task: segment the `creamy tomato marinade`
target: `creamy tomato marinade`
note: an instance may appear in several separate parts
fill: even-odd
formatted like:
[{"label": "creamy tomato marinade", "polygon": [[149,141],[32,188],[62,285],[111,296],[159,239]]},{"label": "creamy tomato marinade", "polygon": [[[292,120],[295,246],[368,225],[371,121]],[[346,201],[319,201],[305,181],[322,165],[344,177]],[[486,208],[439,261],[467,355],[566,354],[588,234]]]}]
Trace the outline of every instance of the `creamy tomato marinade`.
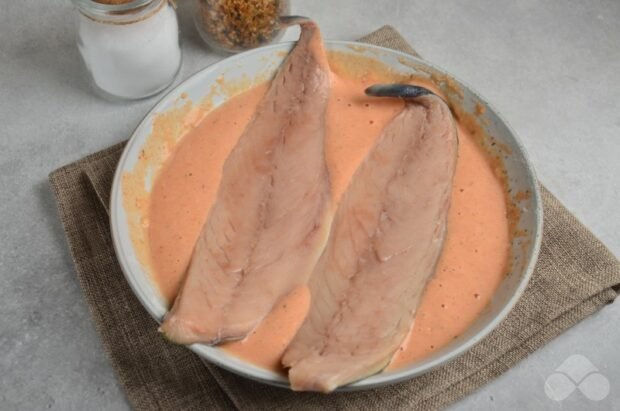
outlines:
[{"label": "creamy tomato marinade", "polygon": [[[505,275],[509,246],[509,226],[504,189],[482,149],[464,127],[458,124],[459,145],[457,165],[448,220],[448,232],[442,254],[435,273],[425,291],[410,334],[387,369],[399,368],[420,359],[445,345],[462,333],[476,318],[485,307]],[[267,89],[265,84],[253,88],[233,98],[209,114],[181,140],[157,177],[150,198],[148,240],[153,278],[165,299],[172,304],[190,260],[194,245],[216,194],[223,164]],[[372,84],[386,81],[380,74],[356,69],[354,74],[343,69],[332,54],[332,88],[326,116],[326,155],[334,201],[338,201],[354,172],[384,127],[402,108],[403,103],[396,99],[379,99],[365,96],[364,89]],[[300,287],[290,293],[246,340],[222,344],[224,349],[252,363],[274,371],[281,371],[280,357],[302,323],[310,304],[308,288]]]}]

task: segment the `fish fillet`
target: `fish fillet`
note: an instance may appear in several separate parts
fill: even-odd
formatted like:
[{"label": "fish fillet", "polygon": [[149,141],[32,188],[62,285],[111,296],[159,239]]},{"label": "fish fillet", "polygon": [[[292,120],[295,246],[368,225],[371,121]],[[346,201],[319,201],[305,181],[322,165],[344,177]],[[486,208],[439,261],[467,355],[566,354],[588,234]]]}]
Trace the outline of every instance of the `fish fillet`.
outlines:
[{"label": "fish fillet", "polygon": [[283,356],[283,365],[289,368],[289,379],[293,389],[327,392],[380,371],[387,365],[411,328],[419,301],[428,280],[433,273],[443,246],[453,178],[457,155],[457,136],[453,118],[447,105],[438,97],[430,95],[407,102],[405,108],[386,126],[377,142],[357,170],[338,207],[331,228],[330,238],[309,282],[312,299],[310,313]]},{"label": "fish fillet", "polygon": [[216,344],[224,340],[243,339],[255,328],[281,298],[297,286],[306,283],[326,243],[332,217],[329,178],[324,154],[325,116],[330,87],[329,69],[319,30],[313,22],[303,23],[300,39],[279,70],[239,141],[225,162],[217,197],[198,238],[184,282],[171,310],[166,316],[160,329],[168,339],[181,344],[201,343]]}]

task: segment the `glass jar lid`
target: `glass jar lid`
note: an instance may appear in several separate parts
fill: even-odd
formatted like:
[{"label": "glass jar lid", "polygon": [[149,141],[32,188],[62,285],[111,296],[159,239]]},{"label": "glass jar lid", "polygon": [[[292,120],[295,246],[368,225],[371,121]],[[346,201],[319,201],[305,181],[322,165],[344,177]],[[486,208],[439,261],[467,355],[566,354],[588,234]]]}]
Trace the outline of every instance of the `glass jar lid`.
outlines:
[{"label": "glass jar lid", "polygon": [[113,24],[129,24],[147,18],[156,12],[159,8],[170,0],[132,0],[122,3],[101,3],[94,0],[72,0],[73,3],[82,14],[96,21]]}]

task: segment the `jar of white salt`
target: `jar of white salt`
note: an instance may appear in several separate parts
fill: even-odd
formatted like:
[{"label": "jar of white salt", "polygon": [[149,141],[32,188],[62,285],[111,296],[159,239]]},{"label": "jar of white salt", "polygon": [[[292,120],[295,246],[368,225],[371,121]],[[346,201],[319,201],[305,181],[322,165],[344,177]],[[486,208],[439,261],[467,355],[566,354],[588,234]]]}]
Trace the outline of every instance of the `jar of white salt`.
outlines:
[{"label": "jar of white salt", "polygon": [[72,0],[77,9],[78,47],[95,89],[107,98],[126,100],[139,99],[151,96],[167,88],[174,80],[181,66],[181,51],[179,43],[179,30],[173,0]]}]

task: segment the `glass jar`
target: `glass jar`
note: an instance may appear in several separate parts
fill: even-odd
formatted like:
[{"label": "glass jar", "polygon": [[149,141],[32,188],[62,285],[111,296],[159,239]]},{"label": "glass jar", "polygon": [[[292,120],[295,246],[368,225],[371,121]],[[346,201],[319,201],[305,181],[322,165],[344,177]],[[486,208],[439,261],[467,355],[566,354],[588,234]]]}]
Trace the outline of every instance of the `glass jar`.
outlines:
[{"label": "glass jar", "polygon": [[274,41],[280,38],[284,30],[279,23],[279,16],[288,15],[290,10],[290,4],[288,0],[195,0],[194,18],[195,24],[203,40],[213,49],[220,52],[233,53],[258,47]]},{"label": "glass jar", "polygon": [[77,10],[77,44],[81,55],[96,91],[108,98],[126,100],[141,99],[157,94],[168,87],[174,80],[179,72],[181,64],[181,53],[178,23],[173,1],[167,0],[73,0]]}]

